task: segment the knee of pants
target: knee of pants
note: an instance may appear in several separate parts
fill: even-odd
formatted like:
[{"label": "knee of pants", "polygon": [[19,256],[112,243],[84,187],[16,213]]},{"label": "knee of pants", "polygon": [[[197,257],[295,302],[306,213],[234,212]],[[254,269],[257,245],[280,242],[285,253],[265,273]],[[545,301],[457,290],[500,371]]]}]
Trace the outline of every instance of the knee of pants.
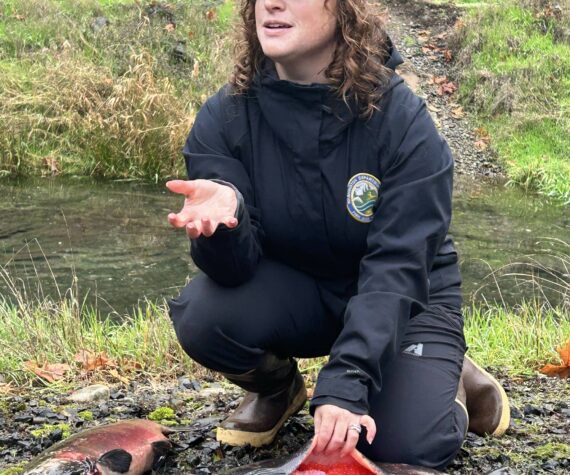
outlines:
[{"label": "knee of pants", "polygon": [[456,429],[445,433],[432,432],[428,433],[424,427],[401,427],[398,434],[382,434],[373,442],[372,446],[364,447],[367,443],[363,444],[361,450],[371,460],[390,463],[401,463],[442,470],[453,460],[460,449],[464,438],[464,434],[459,424]]},{"label": "knee of pants", "polygon": [[[198,275],[182,292],[179,297],[170,301],[169,306],[170,314],[178,340],[186,353],[194,360],[204,366],[217,371],[232,372],[228,364],[233,360],[232,356],[239,350],[239,326],[237,322],[241,322],[244,327],[242,311],[239,305],[233,305],[230,298],[223,291],[227,289],[219,288],[216,283],[206,281],[207,277]],[[244,335],[248,330],[243,330]]]}]

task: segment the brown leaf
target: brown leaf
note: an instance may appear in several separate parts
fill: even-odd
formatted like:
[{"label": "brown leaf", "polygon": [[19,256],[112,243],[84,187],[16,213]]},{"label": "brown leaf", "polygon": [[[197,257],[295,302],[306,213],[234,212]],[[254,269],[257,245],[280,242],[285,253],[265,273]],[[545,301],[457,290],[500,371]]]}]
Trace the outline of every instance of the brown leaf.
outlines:
[{"label": "brown leaf", "polygon": [[216,9],[211,9],[206,12],[206,18],[210,21],[214,21],[217,17],[217,13]]},{"label": "brown leaf", "polygon": [[453,82],[449,81],[451,82],[446,82],[441,84],[438,89],[437,94],[441,96],[445,94],[453,94],[457,89],[457,87]]},{"label": "brown leaf", "polygon": [[478,140],[474,142],[474,145],[477,150],[482,151],[486,150],[488,148],[489,144],[487,141],[482,140]]},{"label": "brown leaf", "polygon": [[560,378],[570,378],[570,340],[556,349],[558,353],[563,364],[559,365],[548,364],[541,368],[540,372],[549,376],[556,376]]},{"label": "brown leaf", "polygon": [[176,25],[173,23],[169,23],[163,28],[168,32],[172,32],[176,29]]},{"label": "brown leaf", "polygon": [[446,83],[448,80],[447,76],[432,76],[431,80],[433,84],[440,85]]},{"label": "brown leaf", "polygon": [[446,49],[444,51],[444,57],[447,62],[451,62],[453,59],[453,55],[451,51],[452,50]]},{"label": "brown leaf", "polygon": [[465,114],[463,107],[459,106],[451,110],[451,116],[457,119],[461,119],[464,118]]},{"label": "brown leaf", "polygon": [[108,356],[104,353],[100,353],[96,355],[88,350],[81,350],[75,355],[74,360],[81,364],[82,370],[87,372],[92,371],[98,368],[103,368],[109,366],[114,366],[113,362],[109,360]]},{"label": "brown leaf", "polygon": [[23,21],[27,18],[23,15],[18,14],[14,14],[13,17],[15,20],[19,21]]},{"label": "brown leaf", "polygon": [[115,369],[111,369],[109,372],[109,374],[113,377],[117,379],[126,385],[127,385],[130,383],[129,379],[119,374],[119,372]]},{"label": "brown leaf", "polygon": [[417,36],[418,42],[423,43],[427,42],[429,40],[431,33],[429,30],[422,30],[418,32],[418,38]]},{"label": "brown leaf", "polygon": [[38,366],[36,362],[32,361],[28,361],[24,363],[25,368],[29,370],[38,376],[50,382],[63,379],[65,375],[65,373],[71,370],[70,366],[66,364],[50,364],[46,362],[42,366]]},{"label": "brown leaf", "polygon": [[429,59],[432,61],[438,61],[439,59],[438,57],[433,55],[429,55],[428,58]]}]

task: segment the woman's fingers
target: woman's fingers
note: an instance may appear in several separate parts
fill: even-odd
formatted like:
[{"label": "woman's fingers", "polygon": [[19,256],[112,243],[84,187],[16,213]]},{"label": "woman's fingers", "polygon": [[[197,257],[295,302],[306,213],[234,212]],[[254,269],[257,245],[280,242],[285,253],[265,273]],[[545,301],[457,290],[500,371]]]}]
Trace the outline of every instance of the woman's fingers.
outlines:
[{"label": "woman's fingers", "polygon": [[226,217],[222,219],[221,222],[222,223],[229,228],[233,228],[237,227],[238,223],[238,222],[237,218],[233,217]]},{"label": "woman's fingers", "polygon": [[166,186],[171,192],[182,194],[186,196],[190,196],[193,192],[195,188],[193,181],[185,180],[172,180],[167,182],[166,181]]},{"label": "woman's fingers", "polygon": [[365,427],[366,427],[367,431],[367,435],[366,438],[368,443],[371,444],[375,437],[377,431],[375,422],[371,417],[367,415],[363,415],[360,420],[360,424]]},{"label": "woman's fingers", "polygon": [[316,453],[323,451],[329,442],[334,430],[334,424],[335,422],[333,418],[323,417],[325,418],[321,418],[319,426],[315,425],[315,433],[317,440],[315,448]]},{"label": "woman's fingers", "polygon": [[358,442],[360,434],[359,432],[353,429],[351,429],[349,424],[346,435],[346,441],[340,453],[340,457],[343,457],[349,454],[356,446]]},{"label": "woman's fingers", "polygon": [[192,239],[197,239],[202,233],[202,225],[200,221],[192,221],[186,225],[186,232],[188,236]]},{"label": "woman's fingers", "polygon": [[344,448],[347,434],[348,426],[348,421],[343,417],[339,415],[336,420],[334,431],[330,440],[324,451],[324,453],[328,455],[332,455],[336,453]]}]

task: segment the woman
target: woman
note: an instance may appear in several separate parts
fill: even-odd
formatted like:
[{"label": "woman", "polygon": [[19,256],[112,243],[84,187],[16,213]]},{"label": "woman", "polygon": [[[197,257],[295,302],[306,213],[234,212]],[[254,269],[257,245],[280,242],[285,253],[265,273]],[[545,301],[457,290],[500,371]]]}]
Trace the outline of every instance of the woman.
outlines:
[{"label": "woman", "polygon": [[171,315],[181,346],[197,362],[224,375],[247,391],[240,407],[218,428],[218,439],[227,443],[261,445],[271,442],[286,419],[305,405],[306,391],[293,357],[331,356],[320,372],[310,407],[315,419],[317,451],[346,453],[356,446],[373,461],[409,463],[439,468],[448,464],[459,450],[468,427],[478,433],[501,434],[508,424],[508,402],[496,380],[463,359],[465,351],[457,254],[447,233],[451,215],[453,161],[448,147],[435,128],[423,102],[412,94],[393,70],[402,61],[365,0],[243,0],[242,11],[244,37],[231,83],[209,99],[200,111],[184,149],[189,180],[168,182],[169,190],[187,196],[181,213],[168,215],[171,225],[184,228],[191,239],[191,255],[202,272],[170,303]]}]

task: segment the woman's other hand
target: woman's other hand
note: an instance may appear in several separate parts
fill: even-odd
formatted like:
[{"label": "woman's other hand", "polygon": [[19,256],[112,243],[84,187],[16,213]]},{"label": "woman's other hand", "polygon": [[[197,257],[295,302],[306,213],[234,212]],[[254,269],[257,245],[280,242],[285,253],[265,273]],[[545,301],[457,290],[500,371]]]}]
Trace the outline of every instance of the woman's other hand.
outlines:
[{"label": "woman's other hand", "polygon": [[316,408],[314,417],[315,421],[315,437],[318,439],[315,447],[315,453],[323,453],[326,455],[331,455],[340,451],[340,456],[345,456],[356,447],[360,435],[358,431],[354,429],[350,429],[351,425],[359,427],[364,426],[367,430],[366,438],[369,444],[371,444],[376,434],[376,425],[374,421],[370,416],[354,414],[349,411],[333,405],[321,405]]},{"label": "woman's other hand", "polygon": [[178,228],[185,227],[187,235],[194,240],[202,235],[208,237],[212,236],[220,224],[224,224],[229,228],[235,228],[239,221],[234,217],[238,205],[236,193],[231,187],[208,180],[199,179],[186,181],[182,180],[174,180],[166,183],[167,188],[171,191],[185,196],[183,208],[179,213],[172,213],[168,214],[168,220],[171,225]]}]

